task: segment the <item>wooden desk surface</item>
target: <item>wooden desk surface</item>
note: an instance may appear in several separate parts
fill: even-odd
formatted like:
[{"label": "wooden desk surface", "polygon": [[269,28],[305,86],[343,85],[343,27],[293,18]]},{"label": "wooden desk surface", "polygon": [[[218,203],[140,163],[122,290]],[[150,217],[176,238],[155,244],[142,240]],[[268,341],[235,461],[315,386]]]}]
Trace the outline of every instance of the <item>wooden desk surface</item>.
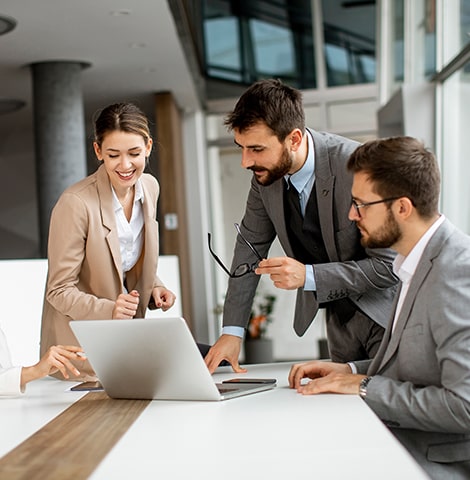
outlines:
[{"label": "wooden desk surface", "polygon": [[148,400],[112,400],[104,392],[90,392],[71,406],[34,434],[19,445],[0,460],[0,477],[12,480],[30,480],[35,478],[52,480],[75,479],[87,479],[99,463],[124,434],[149,403]]},{"label": "wooden desk surface", "polygon": [[[0,459],[0,478],[4,478],[2,468],[16,467],[20,475],[34,458],[34,469],[30,469],[28,475],[8,478],[53,478],[49,474],[56,470],[57,457],[87,465],[88,470],[79,471],[71,464],[69,471],[74,473],[73,478],[110,479],[153,478],[170,479],[217,479],[221,477],[232,479],[263,477],[269,479],[287,478],[346,479],[423,479],[428,478],[411,457],[363,401],[358,396],[324,395],[304,397],[287,387],[287,374],[291,364],[250,366],[247,376],[278,378],[278,386],[273,390],[221,402],[147,401],[127,401],[107,399],[104,394],[90,393],[27,441],[32,448],[21,452],[21,448]],[[77,399],[71,391],[54,395],[43,394],[41,402],[45,405],[68,394],[71,403]],[[224,368],[214,375],[216,381],[237,376],[228,368]],[[54,444],[48,457],[44,445]],[[15,401],[28,404],[26,396]],[[17,458],[25,459],[23,470]],[[0,411],[0,424],[5,412],[3,407]],[[33,471],[42,472],[40,477],[32,476]],[[13,408],[16,416],[23,408]],[[36,405],[29,413],[42,408]],[[1,440],[0,447],[7,442]]]}]

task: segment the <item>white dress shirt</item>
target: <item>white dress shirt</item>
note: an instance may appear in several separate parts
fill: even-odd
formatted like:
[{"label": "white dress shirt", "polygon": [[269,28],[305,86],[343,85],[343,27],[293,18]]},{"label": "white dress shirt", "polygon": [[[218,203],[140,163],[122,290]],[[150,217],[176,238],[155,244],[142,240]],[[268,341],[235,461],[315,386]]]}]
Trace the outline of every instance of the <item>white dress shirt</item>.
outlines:
[{"label": "white dress shirt", "polygon": [[122,266],[122,270],[125,277],[125,272],[129,271],[137,262],[140,257],[143,248],[144,230],[143,204],[144,200],[143,189],[139,179],[135,185],[135,189],[134,202],[132,210],[132,215],[129,222],[125,216],[124,211],[113,188],[114,208],[117,228],[120,245],[120,249]]},{"label": "white dress shirt", "polygon": [[22,367],[12,365],[9,349],[5,336],[2,330],[0,328],[0,396],[17,396],[24,393],[21,389],[21,373]]}]

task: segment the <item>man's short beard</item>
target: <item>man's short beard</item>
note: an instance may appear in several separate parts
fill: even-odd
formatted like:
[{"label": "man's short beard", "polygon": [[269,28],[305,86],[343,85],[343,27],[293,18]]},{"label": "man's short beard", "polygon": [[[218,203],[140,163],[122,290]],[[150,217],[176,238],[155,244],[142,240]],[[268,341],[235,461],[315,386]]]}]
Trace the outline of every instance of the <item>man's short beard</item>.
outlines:
[{"label": "man's short beard", "polygon": [[373,233],[369,235],[367,239],[363,236],[361,239],[361,243],[364,247],[371,248],[389,248],[396,244],[402,237],[402,233],[399,226],[394,217],[390,208],[388,210],[386,221],[380,228]]},{"label": "man's short beard", "polygon": [[282,178],[291,171],[293,160],[291,155],[287,148],[284,148],[282,153],[278,164],[274,167],[270,169],[266,169],[254,167],[249,169],[255,172],[258,171],[262,171],[266,172],[266,176],[261,180],[255,175],[255,179],[260,185],[267,186]]}]

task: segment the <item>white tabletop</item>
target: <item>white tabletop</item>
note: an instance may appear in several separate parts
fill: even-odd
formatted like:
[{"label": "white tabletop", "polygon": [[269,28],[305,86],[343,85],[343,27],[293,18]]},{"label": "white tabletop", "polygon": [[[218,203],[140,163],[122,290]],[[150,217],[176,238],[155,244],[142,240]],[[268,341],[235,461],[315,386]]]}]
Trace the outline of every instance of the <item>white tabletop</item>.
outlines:
[{"label": "white tabletop", "polygon": [[[356,396],[330,395],[302,396],[287,387],[287,379],[290,363],[250,366],[246,376],[277,378],[278,386],[272,390],[220,402],[155,401],[150,404],[92,474],[91,479],[161,478],[166,480],[181,479],[248,479],[262,477],[269,479],[287,478],[344,479],[398,479],[426,479],[425,475],[407,452],[362,400]],[[84,392],[71,392],[67,390],[73,384],[48,378],[29,384],[25,395],[18,398],[0,398],[0,457],[7,453],[84,395]],[[239,376],[226,367],[218,370],[214,377],[216,381]]]},{"label": "white tabletop", "polygon": [[[266,479],[313,478],[320,480],[331,479],[423,479],[428,478],[408,453],[362,400],[357,396],[333,395],[303,396],[287,387],[287,376],[291,363],[251,366],[246,376],[277,378],[278,386],[273,390],[220,402],[153,401],[97,468],[91,478],[95,480],[100,479],[159,478],[167,480],[178,479],[248,479],[261,477]],[[216,381],[237,376],[226,366],[214,375]]]},{"label": "white tabletop", "polygon": [[83,396],[87,392],[75,392],[67,391],[69,387],[76,384],[59,380],[49,377],[28,384],[25,394],[19,397],[0,397],[0,458],[7,453]]}]

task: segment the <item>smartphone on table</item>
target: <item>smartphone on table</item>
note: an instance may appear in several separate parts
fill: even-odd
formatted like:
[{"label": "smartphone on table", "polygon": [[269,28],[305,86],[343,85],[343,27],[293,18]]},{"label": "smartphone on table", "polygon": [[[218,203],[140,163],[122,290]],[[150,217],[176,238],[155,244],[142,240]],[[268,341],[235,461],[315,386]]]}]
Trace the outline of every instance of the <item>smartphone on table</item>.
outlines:
[{"label": "smartphone on table", "polygon": [[103,387],[99,381],[89,381],[87,382],[83,382],[70,388],[71,391],[103,391]]},{"label": "smartphone on table", "polygon": [[246,378],[240,377],[222,381],[222,383],[248,384],[275,384],[277,380],[272,378]]}]

